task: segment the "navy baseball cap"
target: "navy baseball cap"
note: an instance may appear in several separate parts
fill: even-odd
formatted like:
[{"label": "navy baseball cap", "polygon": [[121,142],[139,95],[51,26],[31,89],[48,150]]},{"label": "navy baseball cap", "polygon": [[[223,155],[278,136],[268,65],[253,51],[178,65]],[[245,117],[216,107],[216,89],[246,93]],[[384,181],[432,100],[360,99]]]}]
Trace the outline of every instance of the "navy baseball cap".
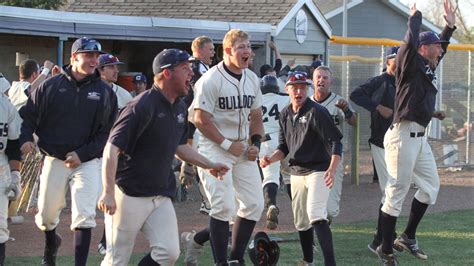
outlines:
[{"label": "navy baseball cap", "polygon": [[195,61],[195,58],[190,56],[187,52],[179,49],[171,48],[173,49],[165,49],[162,51],[154,58],[153,63],[153,72],[155,75],[162,72],[162,70],[166,69],[167,68],[171,68],[183,62],[188,61],[186,62],[191,62]]},{"label": "navy baseball cap", "polygon": [[147,79],[145,75],[141,74],[138,74],[134,76],[133,81],[135,83],[141,82],[146,83],[147,83]]},{"label": "navy baseball cap", "polygon": [[419,46],[424,45],[426,45],[438,43],[449,43],[449,41],[443,40],[441,40],[439,36],[435,33],[431,31],[424,31],[426,32],[421,32],[419,35],[418,42],[419,40]]},{"label": "navy baseball cap", "polygon": [[110,65],[120,65],[124,64],[123,62],[119,61],[119,59],[117,57],[110,54],[103,54],[99,56],[99,63],[98,67],[100,67]]},{"label": "navy baseball cap", "polygon": [[71,54],[78,53],[93,52],[97,52],[101,54],[105,54],[106,53],[102,51],[101,45],[99,42],[94,39],[89,38],[85,37],[84,37],[77,39],[73,44],[71,50]]},{"label": "navy baseball cap", "polygon": [[322,61],[320,60],[316,60],[312,62],[311,65],[312,68],[316,68],[322,65]]},{"label": "navy baseball cap", "polygon": [[302,84],[311,85],[312,83],[312,82],[309,78],[308,80],[307,73],[305,72],[300,71],[297,71],[293,72],[289,72],[288,75],[288,79],[285,85],[286,86],[296,84]]},{"label": "navy baseball cap", "polygon": [[398,46],[393,46],[395,47],[391,47],[388,52],[386,56],[386,59],[390,59],[395,58],[400,47]]}]

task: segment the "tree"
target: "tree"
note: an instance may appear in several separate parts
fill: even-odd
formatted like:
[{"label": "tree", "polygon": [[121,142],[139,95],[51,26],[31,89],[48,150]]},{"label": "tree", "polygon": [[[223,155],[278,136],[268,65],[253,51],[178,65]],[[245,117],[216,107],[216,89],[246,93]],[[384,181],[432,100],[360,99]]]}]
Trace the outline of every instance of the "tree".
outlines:
[{"label": "tree", "polygon": [[23,7],[29,8],[48,9],[57,9],[66,3],[67,0],[4,0],[6,1],[0,0],[0,5],[10,6]]},{"label": "tree", "polygon": [[[474,0],[451,0],[453,4],[457,7],[456,14],[456,23],[457,29],[454,34],[455,37],[463,42],[468,43],[474,43],[474,27],[467,24],[467,18],[468,14],[472,16],[472,10],[474,10]],[[432,0],[429,5],[428,4],[425,11],[424,9],[423,15],[430,21],[441,28],[444,28],[445,22],[443,16],[444,12],[443,5],[444,0]]]}]

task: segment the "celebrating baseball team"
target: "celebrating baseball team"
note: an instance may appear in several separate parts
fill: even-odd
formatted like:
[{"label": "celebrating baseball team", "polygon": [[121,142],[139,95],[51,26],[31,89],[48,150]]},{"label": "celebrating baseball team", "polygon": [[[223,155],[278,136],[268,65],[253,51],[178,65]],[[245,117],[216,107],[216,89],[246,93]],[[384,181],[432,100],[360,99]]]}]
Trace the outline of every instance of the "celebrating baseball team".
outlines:
[{"label": "celebrating baseball team", "polygon": [[[303,255],[298,265],[315,265],[314,253],[315,237],[325,265],[337,265],[330,223],[338,216],[343,182],[343,126],[357,124],[357,115],[348,100],[331,91],[333,71],[319,62],[312,71],[290,71],[283,82],[271,66],[265,65],[260,78],[251,70],[254,55],[249,34],[236,28],[226,33],[222,41],[223,60],[212,66],[215,53],[213,40],[202,35],[192,42],[192,56],[183,50],[172,48],[162,50],[152,61],[153,77],[151,88],[147,89],[147,77],[140,74],[134,77],[135,96],[116,84],[120,62],[118,58],[103,51],[99,41],[83,36],[72,44],[70,64],[60,68],[47,60],[42,71],[34,60],[25,60],[20,67],[20,81],[11,84],[0,75],[0,228],[0,266],[5,264],[5,247],[9,237],[7,220],[9,202],[20,198],[22,158],[39,151],[44,157],[39,181],[38,206],[35,223],[44,234],[44,253],[41,265],[55,265],[62,238],[56,231],[62,210],[66,205],[66,194],[70,189],[71,217],[75,265],[86,265],[96,216],[96,208],[104,212],[105,228],[98,252],[104,255],[101,265],[128,265],[137,234],[141,232],[149,242],[150,250],[137,265],[175,265],[183,250],[185,265],[197,265],[205,243],[209,241],[215,265],[244,265],[247,252],[253,265],[277,265],[281,254],[277,243],[264,232],[253,232],[264,211],[268,230],[278,229],[277,192],[281,183],[286,185]],[[428,254],[422,251],[416,238],[417,229],[429,205],[435,204],[440,187],[440,182],[434,157],[427,139],[426,129],[432,118],[443,120],[446,114],[435,109],[437,86],[436,68],[446,52],[455,27],[455,8],[444,0],[445,28],[439,36],[433,32],[420,32],[422,13],[411,6],[406,35],[400,47],[393,47],[385,58],[386,70],[353,90],[349,99],[371,113],[371,135],[369,142],[382,194],[374,240],[368,239],[368,249],[377,255],[383,265],[398,265],[394,250],[408,253],[419,259],[428,260]],[[201,211],[209,216],[209,225],[198,232],[184,232],[180,235],[173,200],[176,194],[177,181],[188,186],[199,182],[202,200]],[[411,183],[417,186],[406,228],[397,235],[395,231],[396,223]],[[179,178],[175,177],[175,157],[182,162]],[[277,58],[278,71],[281,67],[281,59]]]}]

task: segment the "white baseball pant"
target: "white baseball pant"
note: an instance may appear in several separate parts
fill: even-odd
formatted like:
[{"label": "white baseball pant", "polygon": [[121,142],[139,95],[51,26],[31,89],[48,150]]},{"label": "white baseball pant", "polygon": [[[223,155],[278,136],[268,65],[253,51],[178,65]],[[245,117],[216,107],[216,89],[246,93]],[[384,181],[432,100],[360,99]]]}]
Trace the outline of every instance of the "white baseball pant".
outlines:
[{"label": "white baseball pant", "polygon": [[322,220],[327,220],[327,204],[330,192],[330,189],[325,185],[324,176],[324,172],[314,172],[303,176],[291,175],[291,182],[292,206],[295,228],[299,231],[306,231],[310,229],[313,223]]},{"label": "white baseball pant", "polygon": [[48,231],[56,228],[59,222],[59,217],[62,210],[66,205],[66,195],[69,185],[71,193],[71,230],[78,228],[94,228],[96,225],[95,220],[98,191],[100,186],[99,159],[94,159],[82,163],[77,167],[73,169],[66,167],[64,161],[50,156],[45,156],[44,163],[40,177],[40,183],[38,201],[38,212],[35,217],[36,224],[42,231]]},{"label": "white baseball pant", "polygon": [[424,127],[415,122],[407,121],[394,124],[392,128],[388,130],[384,138],[385,158],[387,165],[387,169],[390,176],[385,189],[385,200],[382,211],[392,216],[398,217],[401,211],[403,202],[413,180],[418,189],[414,197],[419,201],[426,204],[434,204],[436,200],[440,185],[439,178],[435,161],[431,148],[427,140],[427,136],[420,136],[426,132]]},{"label": "white baseball pant", "polygon": [[234,156],[217,145],[207,141],[200,143],[199,152],[212,161],[218,161],[227,165],[230,169],[225,176],[223,180],[219,180],[210,174],[208,170],[198,168],[199,175],[204,186],[206,194],[210,202],[211,206],[210,216],[221,221],[230,221],[235,214],[236,204],[236,199],[238,203],[238,208],[237,215],[248,220],[259,221],[264,207],[264,201],[261,186],[261,179],[258,167],[256,161],[248,161],[246,152],[239,157]]},{"label": "white baseball pant", "polygon": [[331,189],[328,200],[327,205],[328,216],[332,218],[336,217],[339,215],[340,209],[340,202],[342,191],[343,180],[344,174],[343,159],[343,155],[341,155],[341,157],[340,161],[337,166],[336,171],[333,182],[333,186]]},{"label": "white baseball pant", "polygon": [[10,168],[8,164],[0,166],[0,243],[4,243],[8,241],[9,237],[8,222],[7,224],[8,214],[8,204],[9,202],[7,194],[5,192],[8,187],[9,187],[11,180],[10,172]]},{"label": "white baseball pant", "polygon": [[385,149],[379,147],[373,144],[370,144],[370,146],[372,157],[374,162],[375,168],[377,172],[380,189],[382,193],[381,203],[383,204],[385,199],[385,188],[387,184],[387,180],[389,179],[389,176],[386,163],[385,160]]},{"label": "white baseball pant", "polygon": [[149,242],[152,259],[161,265],[174,265],[178,259],[180,252],[177,220],[174,208],[171,199],[165,196],[143,197],[132,197],[123,193],[118,186],[115,186],[115,199],[117,208],[114,215],[105,215],[106,236],[107,246],[106,254],[100,266],[119,265],[128,265],[129,260],[132,253],[137,233],[141,230]]},{"label": "white baseball pant", "polygon": [[[269,183],[276,183],[279,187],[280,181],[280,169],[281,165],[280,161],[275,162],[264,168],[262,168],[263,178],[262,187]],[[266,155],[270,156],[273,152],[278,146],[278,132],[270,134],[271,139],[261,143],[260,154],[259,152],[259,157],[262,158]]]}]

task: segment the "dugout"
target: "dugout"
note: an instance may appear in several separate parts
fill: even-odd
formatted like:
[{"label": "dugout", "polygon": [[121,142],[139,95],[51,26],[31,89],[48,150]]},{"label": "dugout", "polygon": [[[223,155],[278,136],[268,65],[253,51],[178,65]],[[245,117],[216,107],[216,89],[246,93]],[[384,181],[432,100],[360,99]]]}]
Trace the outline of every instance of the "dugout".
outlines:
[{"label": "dugout", "polygon": [[[31,58],[37,60],[41,65],[47,58],[60,66],[69,62],[71,44],[77,37],[87,36],[97,39],[102,45],[103,50],[119,57],[126,64],[121,67],[121,72],[143,72],[151,81],[152,73],[152,59],[164,48],[178,48],[191,52],[190,46],[193,39],[198,36],[207,35],[215,41],[217,51],[226,32],[232,28],[238,28],[246,31],[251,35],[252,45],[261,48],[270,37],[272,25],[263,23],[244,23],[174,18],[126,16],[58,11],[0,6],[0,60],[2,64],[0,71],[11,81],[18,79],[17,57],[22,59]],[[265,56],[265,52],[258,52],[259,57],[255,62],[259,64],[260,57]]]}]

